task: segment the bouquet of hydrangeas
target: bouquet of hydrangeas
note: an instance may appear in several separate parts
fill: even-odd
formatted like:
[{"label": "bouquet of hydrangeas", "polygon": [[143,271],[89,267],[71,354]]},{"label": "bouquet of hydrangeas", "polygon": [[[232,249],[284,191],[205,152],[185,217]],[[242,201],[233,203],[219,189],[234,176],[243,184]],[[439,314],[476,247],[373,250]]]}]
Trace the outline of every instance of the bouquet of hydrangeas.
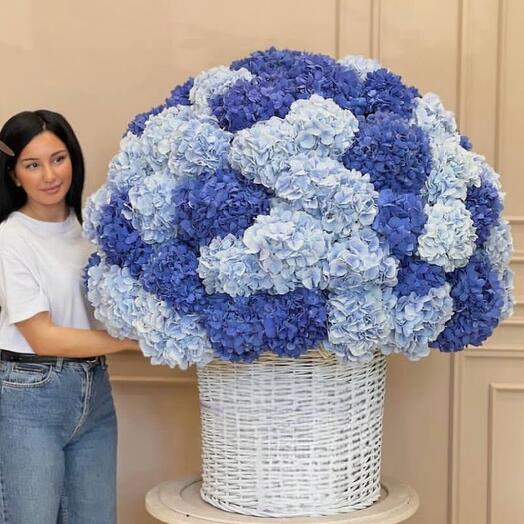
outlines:
[{"label": "bouquet of hydrangeas", "polygon": [[113,336],[136,338],[152,362],[173,366],[204,365],[215,357],[231,361],[252,362],[264,351],[295,358],[311,348],[322,347],[344,360],[370,361],[374,352],[403,353],[413,361],[429,354],[431,347],[447,352],[482,343],[512,310],[511,238],[508,224],[502,219],[503,197],[498,176],[481,155],[473,153],[467,137],[460,135],[453,116],[435,94],[422,95],[374,60],[350,56],[337,61],[327,56],[272,48],[202,73],[174,89],[164,104],[134,118],[110,164],[107,181],[89,200],[85,209],[84,234],[98,246],[85,272],[88,295],[97,316]]}]

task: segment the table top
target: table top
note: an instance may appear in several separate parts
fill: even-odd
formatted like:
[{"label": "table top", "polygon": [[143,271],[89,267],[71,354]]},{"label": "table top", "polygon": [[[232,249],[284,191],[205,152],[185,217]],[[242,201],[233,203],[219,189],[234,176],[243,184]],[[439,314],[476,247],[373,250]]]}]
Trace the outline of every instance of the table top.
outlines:
[{"label": "table top", "polygon": [[[201,481],[199,477],[194,476],[178,480],[165,482],[154,487],[146,494],[146,509],[153,517],[165,523],[208,524],[212,523],[229,524],[259,524],[267,518],[243,515],[221,510],[203,501],[200,495]],[[377,502],[368,508],[351,512],[319,517],[290,517],[282,518],[268,517],[273,524],[395,524],[406,520],[416,512],[419,506],[419,499],[415,490],[409,486],[389,477],[384,477],[381,482],[382,486],[381,496]]]}]

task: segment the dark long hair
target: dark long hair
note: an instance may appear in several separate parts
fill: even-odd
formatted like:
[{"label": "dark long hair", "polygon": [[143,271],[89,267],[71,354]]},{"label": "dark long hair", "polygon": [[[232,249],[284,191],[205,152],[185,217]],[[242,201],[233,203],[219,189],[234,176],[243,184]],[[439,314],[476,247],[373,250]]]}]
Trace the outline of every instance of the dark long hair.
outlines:
[{"label": "dark long hair", "polygon": [[65,145],[70,155],[72,167],[72,179],[71,186],[66,196],[66,204],[73,209],[80,223],[82,223],[82,217],[81,200],[85,174],[83,154],[76,136],[69,123],[61,114],[46,110],[20,112],[9,119],[0,131],[0,139],[14,152],[14,156],[9,156],[0,150],[0,223],[6,219],[10,213],[21,208],[27,202],[27,196],[23,188],[16,186],[10,174],[13,169],[20,154],[27,144],[37,135],[45,131],[49,131],[55,134]]}]

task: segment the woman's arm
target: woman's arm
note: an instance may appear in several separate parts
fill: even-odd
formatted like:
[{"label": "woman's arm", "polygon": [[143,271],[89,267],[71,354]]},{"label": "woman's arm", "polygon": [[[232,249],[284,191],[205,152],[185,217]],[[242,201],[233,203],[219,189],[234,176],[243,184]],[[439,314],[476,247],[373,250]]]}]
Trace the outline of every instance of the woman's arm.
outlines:
[{"label": "woman's arm", "polygon": [[38,313],[32,317],[15,324],[35,353],[44,356],[81,357],[95,356],[118,352],[124,350],[139,350],[138,342],[130,339],[119,340],[110,336],[107,331],[71,328],[54,325],[48,311]]}]

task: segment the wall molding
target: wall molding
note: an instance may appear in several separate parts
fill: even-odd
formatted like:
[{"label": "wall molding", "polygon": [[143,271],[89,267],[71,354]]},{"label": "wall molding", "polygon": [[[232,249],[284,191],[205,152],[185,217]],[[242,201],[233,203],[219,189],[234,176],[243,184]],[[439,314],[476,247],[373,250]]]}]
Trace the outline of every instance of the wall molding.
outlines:
[{"label": "wall molding", "polygon": [[487,455],[487,482],[486,505],[486,524],[493,524],[495,521],[493,510],[493,475],[495,464],[496,445],[494,431],[498,397],[504,393],[513,393],[517,392],[524,395],[524,384],[498,383],[491,383],[489,386],[488,424],[487,433],[488,444]]},{"label": "wall molding", "polygon": [[129,384],[154,385],[187,386],[192,386],[197,384],[197,380],[196,377],[161,377],[117,374],[113,375],[110,374],[110,382],[116,384]]}]

